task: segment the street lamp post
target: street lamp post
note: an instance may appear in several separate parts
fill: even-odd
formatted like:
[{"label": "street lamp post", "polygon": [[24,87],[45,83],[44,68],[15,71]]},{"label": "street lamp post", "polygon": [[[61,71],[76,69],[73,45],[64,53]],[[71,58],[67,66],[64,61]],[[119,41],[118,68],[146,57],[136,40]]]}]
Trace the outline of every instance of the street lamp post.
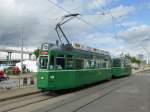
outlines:
[{"label": "street lamp post", "polygon": [[21,75],[23,75],[23,30],[21,33],[21,74],[19,74],[19,87],[21,87]]}]

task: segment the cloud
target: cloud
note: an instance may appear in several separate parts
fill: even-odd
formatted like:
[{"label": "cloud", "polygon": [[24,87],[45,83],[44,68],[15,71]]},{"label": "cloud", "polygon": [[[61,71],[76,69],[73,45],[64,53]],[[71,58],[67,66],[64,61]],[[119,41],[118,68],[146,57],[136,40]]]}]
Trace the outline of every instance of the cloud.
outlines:
[{"label": "cloud", "polygon": [[[0,23],[0,44],[2,45],[19,46],[20,44],[20,35],[23,31],[24,43],[27,46],[37,46],[44,42],[51,42],[53,43],[58,38],[56,35],[55,29],[54,29],[56,24],[60,21],[60,17],[67,13],[53,5],[46,0],[45,1],[41,0],[24,0],[26,1],[18,0],[3,0],[1,5],[0,3],[0,7],[1,9],[0,12],[0,18],[1,16]],[[72,23],[65,26],[64,25],[64,30],[68,32],[72,32],[72,35],[78,33],[76,32],[83,31],[80,29],[84,29],[86,25],[81,22],[82,21],[77,20],[76,21],[72,21]],[[73,1],[67,0],[58,5],[62,6],[63,7],[67,7],[67,10],[73,10],[74,8],[78,8],[74,11],[79,11],[80,8],[82,4],[79,0]],[[52,2],[58,3],[57,0],[56,0]],[[74,4],[73,6],[72,8],[72,4]],[[79,29],[78,31],[75,29]],[[74,26],[74,28],[71,27]],[[71,35],[70,33],[69,36]]]},{"label": "cloud", "polygon": [[122,31],[118,33],[118,36],[123,39],[126,44],[125,49],[124,51],[128,52],[128,53],[136,55],[137,54],[142,53],[146,56],[148,57],[150,54],[150,49],[149,51],[150,47],[150,26],[143,24],[144,25],[139,25],[133,26],[124,31]]},{"label": "cloud", "polygon": [[84,41],[82,43],[87,45],[90,44],[93,46],[97,46],[106,45],[111,42],[111,44],[117,43],[116,42],[116,40],[114,39],[112,34],[106,33],[108,34],[98,33],[93,33],[91,34],[87,34],[82,38],[80,38],[80,42],[83,38]]},{"label": "cloud", "polygon": [[138,25],[140,26],[135,26],[131,27],[125,31],[119,33],[120,38],[121,37],[129,43],[133,44],[136,43],[142,43],[148,39],[150,38],[150,26],[146,25]]},{"label": "cloud", "polygon": [[[54,43],[58,38],[55,31],[55,26],[60,20],[61,16],[67,14],[66,12],[45,0],[1,0],[0,9],[0,42],[1,46],[15,46],[19,47],[20,45],[21,33],[23,32],[24,43],[25,47],[35,48],[41,45],[41,43],[46,42]],[[89,24],[84,23],[80,20],[74,19],[66,24],[62,27],[64,31],[68,37],[71,42],[78,42],[85,45],[102,49],[104,49],[119,53],[125,48],[125,42],[133,44],[137,42],[136,41],[140,42],[147,38],[150,34],[149,33],[149,26],[145,25],[139,25],[139,21],[130,21],[128,20],[122,24],[128,28],[127,30],[117,33],[121,38],[115,39],[112,29],[112,20],[111,13],[115,19],[120,19],[121,16],[123,19],[127,19],[129,14],[136,12],[136,8],[132,6],[126,6],[121,4],[106,10],[106,15],[96,16],[79,16],[88,22]],[[85,0],[51,0],[58,5],[64,8],[73,13],[90,14],[99,14],[104,11],[100,8],[110,4],[115,0],[94,0],[85,2]],[[130,50],[125,50],[128,51]]]},{"label": "cloud", "polygon": [[116,17],[124,15],[128,15],[126,14],[133,12],[135,10],[133,6],[125,6],[121,5],[117,7],[110,10],[110,12],[114,15],[112,16]]},{"label": "cloud", "polygon": [[[57,38],[56,34],[54,29],[56,24],[60,19],[60,17],[67,13],[62,10],[51,4],[46,0],[45,1],[41,0],[23,0],[25,1],[19,0],[1,0],[2,4],[0,4],[0,18],[1,16],[0,25],[0,44],[2,45],[19,46],[20,44],[20,33],[23,32],[24,42],[25,46],[37,46],[46,41],[50,42],[54,42]],[[88,30],[93,29],[89,24],[89,26],[81,21],[76,19],[73,21],[71,21],[71,23],[64,26],[64,30],[67,31],[68,36],[71,37],[75,37],[71,35],[79,35],[83,32],[90,31]],[[71,0],[73,1],[67,0],[59,2],[56,0],[52,2],[54,2],[70,11],[75,12],[84,12],[87,8],[88,3],[85,3],[85,1],[79,0]],[[111,18],[109,14],[105,16],[99,17],[94,16],[90,17],[83,17],[84,19],[90,23],[95,25],[96,26],[101,26],[101,27],[105,26],[111,22]],[[131,10],[131,8],[120,6],[118,8],[110,9],[113,11],[111,11],[114,16],[125,15]],[[105,1],[106,0],[102,1],[97,0],[99,1],[94,1],[96,2],[100,5],[102,5]],[[124,13],[118,13],[120,9]],[[98,31],[102,30],[99,28],[101,30],[96,30]]]},{"label": "cloud", "polygon": [[[106,33],[109,29],[110,31],[110,26],[112,26],[112,24],[118,24],[117,23],[117,21],[120,19],[127,19],[128,15],[129,14],[133,13],[135,11],[134,7],[130,6],[126,6],[120,5],[116,7],[106,11],[104,14],[105,15],[96,15],[90,16],[86,15],[88,16],[83,16],[84,19],[94,26],[93,29],[95,26],[95,29],[99,29],[95,31],[100,31]],[[101,14],[101,11],[96,11],[95,14]],[[113,17],[113,23],[112,22],[112,15]],[[92,27],[91,25],[90,27]]]},{"label": "cloud", "polygon": [[28,0],[24,1],[20,0],[3,0],[1,5],[0,3],[0,8],[1,6],[0,15],[1,18],[0,23],[0,43],[4,45],[9,44],[7,45],[14,46],[19,45],[19,43],[20,33],[23,32],[24,39],[25,41],[25,45],[32,46],[36,46],[44,41],[50,39],[52,42],[54,37],[49,36],[52,35],[54,36],[54,24],[56,24],[54,18],[56,18],[59,13],[64,13],[61,11],[56,9],[54,10],[49,10],[54,7],[50,5],[49,5],[47,1],[39,0]]},{"label": "cloud", "polygon": [[[106,5],[108,0],[94,0],[91,2],[89,2],[89,8],[98,8]],[[110,0],[109,1],[110,3]]]}]

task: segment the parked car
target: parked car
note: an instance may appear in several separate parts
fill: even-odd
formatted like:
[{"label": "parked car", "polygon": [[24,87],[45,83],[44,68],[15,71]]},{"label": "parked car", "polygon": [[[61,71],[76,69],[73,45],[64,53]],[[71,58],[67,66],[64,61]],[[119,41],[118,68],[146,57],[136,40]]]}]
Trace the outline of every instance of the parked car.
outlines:
[{"label": "parked car", "polygon": [[3,81],[10,79],[9,78],[5,73],[4,71],[0,70],[0,82]]}]

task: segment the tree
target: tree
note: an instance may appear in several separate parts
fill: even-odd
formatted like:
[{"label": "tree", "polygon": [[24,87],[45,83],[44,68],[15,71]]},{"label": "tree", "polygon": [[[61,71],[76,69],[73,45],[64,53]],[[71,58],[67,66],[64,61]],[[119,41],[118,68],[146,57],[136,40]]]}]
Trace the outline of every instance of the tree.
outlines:
[{"label": "tree", "polygon": [[126,54],[125,57],[129,59],[131,59],[129,60],[133,63],[135,63],[139,65],[141,64],[141,61],[140,60],[135,58],[136,57],[133,57],[128,54]]},{"label": "tree", "polygon": [[41,51],[41,49],[37,48],[39,49],[37,49],[32,53],[36,56],[36,60],[39,56]]}]

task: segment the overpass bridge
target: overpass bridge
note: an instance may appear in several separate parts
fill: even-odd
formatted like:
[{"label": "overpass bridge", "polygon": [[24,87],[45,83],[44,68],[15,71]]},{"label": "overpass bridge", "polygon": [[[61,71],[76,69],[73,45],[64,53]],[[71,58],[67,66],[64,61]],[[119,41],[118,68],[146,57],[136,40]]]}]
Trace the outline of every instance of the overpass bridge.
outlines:
[{"label": "overpass bridge", "polygon": [[[16,50],[10,49],[0,48],[0,52],[7,52],[8,54],[8,59],[10,62],[11,58],[12,53],[17,53],[21,54],[21,50]],[[34,52],[27,51],[23,51],[23,54],[28,54],[29,55],[29,59],[31,59],[31,57],[33,53]]]}]

